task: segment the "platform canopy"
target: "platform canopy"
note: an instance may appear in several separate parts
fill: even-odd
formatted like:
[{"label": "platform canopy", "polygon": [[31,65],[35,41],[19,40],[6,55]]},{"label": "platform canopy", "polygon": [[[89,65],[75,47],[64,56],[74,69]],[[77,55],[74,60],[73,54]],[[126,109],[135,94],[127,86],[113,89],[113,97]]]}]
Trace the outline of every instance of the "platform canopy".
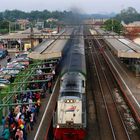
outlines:
[{"label": "platform canopy", "polygon": [[[107,32],[109,36],[110,35],[110,37],[105,36],[106,32],[106,31],[103,30],[99,28],[96,28],[94,29],[97,33],[98,31],[98,34],[104,35],[103,38],[107,44],[108,44],[110,48],[114,53],[115,55],[116,53],[117,57],[126,58],[140,58],[140,45],[139,45],[128,39],[122,36],[121,38],[115,33],[116,35],[114,36],[114,34],[112,32]],[[91,34],[93,34],[94,31],[92,29],[92,33],[90,29]],[[112,34],[113,34],[113,36],[111,36]]]},{"label": "platform canopy", "polygon": [[[63,50],[65,46],[68,41],[68,39],[62,40],[52,39],[50,40],[48,39],[46,40],[37,46],[36,46],[32,52],[28,54],[28,57],[33,59],[44,60],[52,59],[61,58],[63,54]],[[62,34],[67,34],[71,35],[73,30],[74,29],[70,29],[65,32],[60,33]]]},{"label": "platform canopy", "polygon": [[106,41],[109,45],[111,49],[118,57],[127,58],[140,58],[140,46],[137,45],[127,40],[121,39],[106,39]]}]

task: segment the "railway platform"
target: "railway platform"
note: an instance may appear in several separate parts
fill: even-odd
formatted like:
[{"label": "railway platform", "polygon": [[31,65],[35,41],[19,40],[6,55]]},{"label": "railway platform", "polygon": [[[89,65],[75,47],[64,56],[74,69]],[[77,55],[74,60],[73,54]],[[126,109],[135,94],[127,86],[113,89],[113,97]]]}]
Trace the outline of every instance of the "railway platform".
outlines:
[{"label": "railway platform", "polygon": [[121,63],[120,64],[120,59],[119,61],[117,57],[116,59],[119,63],[122,68],[126,74],[127,75],[122,75],[124,74],[120,73],[124,80],[127,84],[128,86],[131,90],[134,95],[134,97],[135,95],[140,105],[140,93],[139,95],[140,89],[140,78],[135,76],[134,72],[131,71],[125,64]]},{"label": "railway platform", "polygon": [[109,62],[113,65],[114,69],[116,70],[121,81],[121,83],[119,83],[123,86],[121,87],[125,87],[124,90],[124,92],[126,92],[128,97],[129,97],[131,103],[134,107],[136,109],[136,113],[137,111],[139,118],[140,116],[140,93],[139,95],[140,89],[140,78],[135,76],[134,72],[130,71],[126,65],[120,62],[120,60],[116,57],[115,57],[109,52],[105,53],[109,56],[108,58]]},{"label": "railway platform", "polygon": [[106,50],[105,52],[104,50],[105,56],[106,57],[109,64],[110,68],[114,74],[115,77],[117,82],[119,85],[122,91],[123,95],[129,106],[130,107],[136,121],[140,124],[140,98],[139,93],[140,89],[139,88],[140,78],[138,77],[136,77],[135,73],[130,70],[127,66],[126,64],[122,63],[118,57],[113,55],[110,50]]},{"label": "railway platform", "polygon": [[28,138],[29,140],[34,138],[37,131],[40,123],[45,110],[45,108],[47,105],[50,98],[50,94],[47,94],[45,99],[42,99],[41,106],[39,114],[38,119],[34,126],[34,128],[31,133],[28,134]]}]

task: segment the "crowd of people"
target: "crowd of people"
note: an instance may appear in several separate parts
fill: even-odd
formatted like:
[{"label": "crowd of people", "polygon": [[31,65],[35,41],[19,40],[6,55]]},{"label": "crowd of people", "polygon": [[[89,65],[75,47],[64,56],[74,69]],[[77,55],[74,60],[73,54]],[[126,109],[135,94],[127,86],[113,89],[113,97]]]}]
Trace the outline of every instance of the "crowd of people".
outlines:
[{"label": "crowd of people", "polygon": [[[52,91],[52,84],[54,79],[55,73],[54,65],[49,65],[50,69],[45,69],[45,67],[48,67],[48,62],[45,66],[44,64],[40,66],[39,66],[35,73],[37,74],[33,76],[31,76],[29,81],[33,81],[27,84],[27,89],[23,92],[18,93],[13,96],[13,103],[14,105],[10,107],[9,112],[10,113],[6,116],[3,116],[1,121],[3,128],[3,136],[4,140],[27,140],[27,136],[34,128],[34,124],[36,123],[39,113],[41,105],[41,98],[45,98],[47,93],[51,93]],[[50,72],[50,74],[45,74],[48,72]],[[41,68],[44,67],[43,69]]]}]

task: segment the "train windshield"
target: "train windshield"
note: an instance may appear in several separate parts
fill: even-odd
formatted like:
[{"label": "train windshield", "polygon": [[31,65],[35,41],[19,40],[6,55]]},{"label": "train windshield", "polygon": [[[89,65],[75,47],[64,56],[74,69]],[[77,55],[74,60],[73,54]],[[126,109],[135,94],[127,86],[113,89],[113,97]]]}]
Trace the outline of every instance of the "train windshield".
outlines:
[{"label": "train windshield", "polygon": [[61,97],[68,96],[72,96],[79,97],[80,99],[81,94],[78,92],[62,92],[61,95]]}]

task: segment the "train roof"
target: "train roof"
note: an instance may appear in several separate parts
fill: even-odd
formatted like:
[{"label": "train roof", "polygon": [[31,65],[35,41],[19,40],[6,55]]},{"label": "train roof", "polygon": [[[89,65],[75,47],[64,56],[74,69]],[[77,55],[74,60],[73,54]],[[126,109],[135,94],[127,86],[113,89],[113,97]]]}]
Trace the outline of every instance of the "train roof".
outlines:
[{"label": "train roof", "polygon": [[76,53],[72,55],[72,57],[71,62],[72,60],[71,64],[68,58],[65,62],[65,66],[64,66],[62,71],[61,74],[62,75],[68,72],[79,72],[83,74],[84,75],[86,75],[86,69],[85,60],[85,56],[81,54],[76,54]]},{"label": "train roof", "polygon": [[82,88],[81,90],[82,85],[81,80],[81,76],[75,73],[71,74],[73,73],[67,73],[69,74],[65,75],[65,79],[64,77],[61,87],[61,92],[69,92],[73,91],[81,93]]},{"label": "train roof", "polygon": [[61,74],[61,76],[67,72],[77,72],[75,71],[82,73],[85,77],[86,73],[86,69],[85,54],[84,44],[84,40],[82,37],[78,39],[76,39],[72,42],[74,43],[69,44],[69,50],[65,53],[67,54],[65,58],[63,59],[65,59],[63,67]]}]

